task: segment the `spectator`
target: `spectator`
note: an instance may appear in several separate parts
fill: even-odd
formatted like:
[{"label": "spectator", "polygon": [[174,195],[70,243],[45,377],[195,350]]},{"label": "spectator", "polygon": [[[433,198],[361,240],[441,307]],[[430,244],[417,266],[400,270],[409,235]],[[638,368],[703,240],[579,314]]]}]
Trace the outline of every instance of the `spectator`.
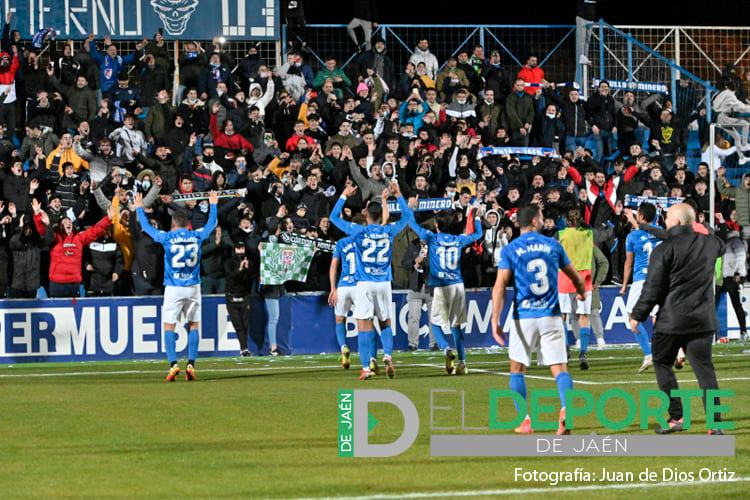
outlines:
[{"label": "spectator", "polygon": [[378,28],[376,20],[378,16],[377,3],[375,0],[354,0],[354,17],[349,23],[347,27],[347,32],[349,36],[353,41],[358,51],[361,51],[361,45],[357,38],[356,28],[362,28],[364,35],[364,41],[367,50],[371,50],[371,41],[372,31]]},{"label": "spectator", "polygon": [[343,99],[344,95],[343,90],[347,88],[351,88],[351,81],[344,72],[344,71],[337,67],[337,63],[335,57],[328,57],[325,62],[325,67],[316,73],[313,83],[313,88],[318,89],[322,89],[325,83],[329,80],[332,82],[337,99]]},{"label": "spectator", "polygon": [[417,47],[410,57],[409,62],[416,68],[420,62],[425,64],[426,73],[431,79],[436,80],[439,64],[437,58],[429,50],[429,41],[423,37],[418,40]]},{"label": "spectator", "polygon": [[361,80],[365,81],[369,78],[376,76],[380,77],[386,85],[388,89],[395,89],[396,80],[396,76],[393,62],[386,52],[386,43],[380,36],[374,36],[372,43],[373,47],[364,52],[357,60],[358,74]]},{"label": "spectator", "polygon": [[119,55],[116,47],[111,41],[109,36],[104,37],[105,54],[100,53],[96,46],[94,34],[89,34],[87,41],[89,43],[83,47],[88,50],[93,60],[100,67],[99,80],[100,85],[99,98],[109,95],[114,89],[117,84],[116,79],[121,72],[129,65],[134,63],[147,41],[145,40],[136,44],[136,51],[124,56]]},{"label": "spectator", "polygon": [[611,153],[614,142],[614,136],[617,132],[616,123],[616,113],[614,100],[610,94],[610,87],[608,81],[602,81],[599,85],[598,92],[590,97],[587,103],[588,107],[588,121],[597,146],[594,159],[601,162],[601,158],[607,156]]},{"label": "spectator", "polygon": [[225,289],[225,270],[224,266],[225,254],[225,248],[230,247],[231,243],[228,238],[224,236],[220,226],[216,228],[207,239],[203,241],[202,248],[201,271],[201,293],[205,295],[210,294],[223,294]]},{"label": "spectator", "polygon": [[409,279],[407,296],[408,310],[407,324],[408,350],[412,352],[419,350],[419,341],[422,312],[425,307],[428,312],[427,317],[427,323],[430,339],[429,346],[431,350],[436,344],[432,333],[430,312],[432,305],[432,288],[427,285],[429,274],[429,260],[427,256],[427,247],[416,237],[409,246],[400,265],[409,272]]},{"label": "spectator", "polygon": [[293,50],[298,46],[304,51],[309,51],[305,16],[304,9],[304,0],[287,0],[281,2],[282,11],[287,23],[287,38],[288,48]]},{"label": "spectator", "polygon": [[[41,252],[48,248],[54,237],[54,232],[49,217],[41,210],[41,205],[35,204],[39,212],[34,214],[34,220],[30,222],[25,222],[25,214],[19,218],[18,228],[12,234],[9,245],[12,255],[13,267],[9,298],[35,298],[41,282]],[[39,228],[44,230],[43,234],[38,233]],[[7,219],[6,223],[12,222]],[[10,219],[10,215],[5,218]]]},{"label": "spectator", "polygon": [[87,296],[112,296],[115,290],[115,285],[123,274],[123,258],[122,253],[112,238],[111,229],[107,229],[102,237],[88,245],[84,260],[86,270],[91,273],[90,278],[90,284],[87,290]]},{"label": "spectator", "polygon": [[126,114],[124,118],[123,126],[115,130],[109,135],[109,139],[112,140],[116,147],[116,154],[124,159],[126,163],[130,163],[134,161],[136,156],[140,151],[145,151],[147,144],[144,134],[135,127],[135,116],[131,114]]},{"label": "spectator", "polygon": [[538,66],[538,57],[532,53],[527,59],[526,64],[522,67],[517,76],[517,79],[524,81],[525,84],[529,84],[531,85],[525,86],[525,90],[528,95],[533,97],[542,86],[546,87],[550,84],[545,79],[544,71]]},{"label": "spectator", "polygon": [[251,355],[248,346],[247,338],[250,331],[251,297],[253,290],[253,283],[257,278],[252,271],[258,267],[250,264],[251,255],[243,241],[235,241],[229,257],[224,260],[224,269],[226,280],[225,286],[227,311],[237,336],[240,347],[240,356],[247,357]]},{"label": "spectator", "polygon": [[515,83],[513,92],[508,95],[505,104],[505,115],[503,125],[509,132],[511,143],[518,146],[528,146],[530,130],[534,119],[534,107],[532,99],[525,91],[525,85],[523,80],[519,78]]}]

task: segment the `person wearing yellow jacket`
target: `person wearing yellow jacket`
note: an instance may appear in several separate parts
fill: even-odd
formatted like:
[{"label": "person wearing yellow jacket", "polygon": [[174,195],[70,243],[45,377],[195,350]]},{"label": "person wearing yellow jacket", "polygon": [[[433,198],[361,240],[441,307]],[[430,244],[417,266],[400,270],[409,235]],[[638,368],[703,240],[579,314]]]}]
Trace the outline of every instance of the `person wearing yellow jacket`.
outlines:
[{"label": "person wearing yellow jacket", "polygon": [[[93,191],[97,203],[102,210],[107,211],[111,205],[114,209],[111,228],[113,238],[122,252],[125,271],[118,282],[120,285],[116,291],[116,295],[132,295],[132,279],[131,272],[135,249],[128,218],[135,216],[135,212],[128,205],[128,192],[120,188],[115,189],[115,195],[111,201],[107,199],[100,187],[96,186]],[[151,206],[158,198],[163,181],[156,175],[144,199],[144,206]]]},{"label": "person wearing yellow jacket", "polygon": [[57,172],[57,178],[62,177],[63,173],[62,166],[67,162],[73,163],[76,173],[89,169],[89,163],[78,155],[73,148],[73,139],[70,133],[66,133],[62,135],[59,146],[48,155],[46,162],[47,169],[52,173]]}]

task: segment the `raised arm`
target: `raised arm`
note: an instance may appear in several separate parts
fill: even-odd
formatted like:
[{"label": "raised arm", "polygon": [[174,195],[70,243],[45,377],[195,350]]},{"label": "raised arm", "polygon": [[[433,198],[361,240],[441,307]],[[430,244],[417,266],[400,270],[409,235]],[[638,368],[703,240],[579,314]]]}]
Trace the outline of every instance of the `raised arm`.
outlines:
[{"label": "raised arm", "polygon": [[330,220],[335,226],[348,235],[357,234],[360,230],[361,226],[352,223],[344,220],[341,217],[341,212],[348,196],[352,195],[358,189],[354,186],[347,186],[331,212]]},{"label": "raised arm", "polygon": [[199,234],[202,241],[207,239],[216,227],[217,223],[217,215],[218,193],[217,191],[211,191],[209,195],[209,201],[210,207],[208,220],[205,225],[200,229],[196,232]]},{"label": "raised arm", "polygon": [[158,230],[150,224],[143,208],[143,196],[140,192],[135,195],[134,203],[136,208],[137,219],[143,231],[156,242],[160,243],[164,243],[164,232]]},{"label": "raised arm", "polygon": [[481,216],[479,213],[480,208],[475,208],[473,213],[474,223],[474,231],[469,234],[465,234],[460,236],[461,245],[466,246],[482,238],[483,234],[483,228],[481,222]]}]

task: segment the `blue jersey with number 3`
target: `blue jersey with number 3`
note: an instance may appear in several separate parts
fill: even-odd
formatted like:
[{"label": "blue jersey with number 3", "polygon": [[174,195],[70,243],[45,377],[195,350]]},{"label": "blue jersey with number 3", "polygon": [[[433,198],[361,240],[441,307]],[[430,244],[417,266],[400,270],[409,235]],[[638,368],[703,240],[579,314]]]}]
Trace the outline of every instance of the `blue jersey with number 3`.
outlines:
[{"label": "blue jersey with number 3", "polygon": [[629,233],[626,239],[626,252],[630,252],[634,254],[633,276],[633,282],[642,281],[646,279],[651,253],[656,246],[661,243],[660,239],[644,230],[639,229]]},{"label": "blue jersey with number 3", "polygon": [[[386,225],[373,224],[365,226],[358,225],[341,219],[340,214],[347,199],[341,197],[334,207],[330,217],[331,222],[354,240],[355,244],[357,269],[354,277],[356,282],[387,282],[392,281],[392,274],[391,265],[393,241],[394,237],[402,231],[408,222],[404,215],[398,222]],[[409,210],[403,197],[398,197],[397,201],[403,213]]]},{"label": "blue jersey with number 3", "polygon": [[558,295],[558,270],[565,267],[571,263],[561,244],[557,240],[532,232],[527,232],[514,240],[502,250],[498,268],[512,271],[515,278],[514,318],[518,319],[560,316],[560,311]]},{"label": "blue jersey with number 3", "polygon": [[354,241],[350,236],[338,241],[333,252],[333,258],[339,260],[341,264],[341,274],[338,281],[338,287],[351,287],[356,285],[355,277],[356,271],[356,246]]},{"label": "blue jersey with number 3", "polygon": [[191,230],[183,228],[167,232],[158,230],[151,226],[142,208],[137,209],[138,220],[143,230],[155,241],[163,245],[165,250],[164,261],[164,285],[184,287],[200,284],[200,271],[202,242],[209,236],[216,226],[217,220],[217,213],[216,204],[211,204],[209,218],[205,226],[198,230]]}]

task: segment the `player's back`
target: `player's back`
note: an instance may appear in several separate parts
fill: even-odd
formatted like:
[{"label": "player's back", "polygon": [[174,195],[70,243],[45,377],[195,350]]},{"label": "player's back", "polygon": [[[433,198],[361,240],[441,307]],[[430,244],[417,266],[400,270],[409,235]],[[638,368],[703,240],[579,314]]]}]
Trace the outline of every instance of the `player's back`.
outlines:
[{"label": "player's back", "polygon": [[512,270],[515,280],[514,318],[538,318],[560,315],[558,292],[558,270],[568,265],[570,261],[559,242],[534,232],[528,232],[515,239],[506,247],[502,250],[499,268]]},{"label": "player's back", "polygon": [[650,258],[653,249],[661,243],[660,239],[645,230],[637,229],[628,234],[626,241],[626,251],[634,253],[633,276],[633,281],[641,281],[646,279],[647,275]]},{"label": "player's back", "polygon": [[468,245],[471,241],[470,237],[466,235],[456,235],[444,233],[429,233],[426,241],[429,251],[429,261],[430,267],[429,286],[446,286],[461,283],[463,282],[461,267],[461,258],[464,246]]},{"label": "player's back", "polygon": [[339,259],[341,266],[341,272],[338,283],[338,287],[349,287],[357,285],[355,278],[357,268],[356,245],[355,241],[353,237],[346,237],[337,242],[334,252],[333,257]]},{"label": "player's back", "polygon": [[394,231],[391,225],[370,224],[366,226],[353,237],[356,245],[357,267],[355,278],[356,282],[381,282],[392,281],[392,273],[391,266]]},{"label": "player's back", "polygon": [[164,286],[191,286],[200,284],[200,271],[202,240],[199,234],[195,231],[184,228],[180,228],[169,232],[164,235],[163,244],[165,250],[164,259],[165,275],[164,273]]}]

